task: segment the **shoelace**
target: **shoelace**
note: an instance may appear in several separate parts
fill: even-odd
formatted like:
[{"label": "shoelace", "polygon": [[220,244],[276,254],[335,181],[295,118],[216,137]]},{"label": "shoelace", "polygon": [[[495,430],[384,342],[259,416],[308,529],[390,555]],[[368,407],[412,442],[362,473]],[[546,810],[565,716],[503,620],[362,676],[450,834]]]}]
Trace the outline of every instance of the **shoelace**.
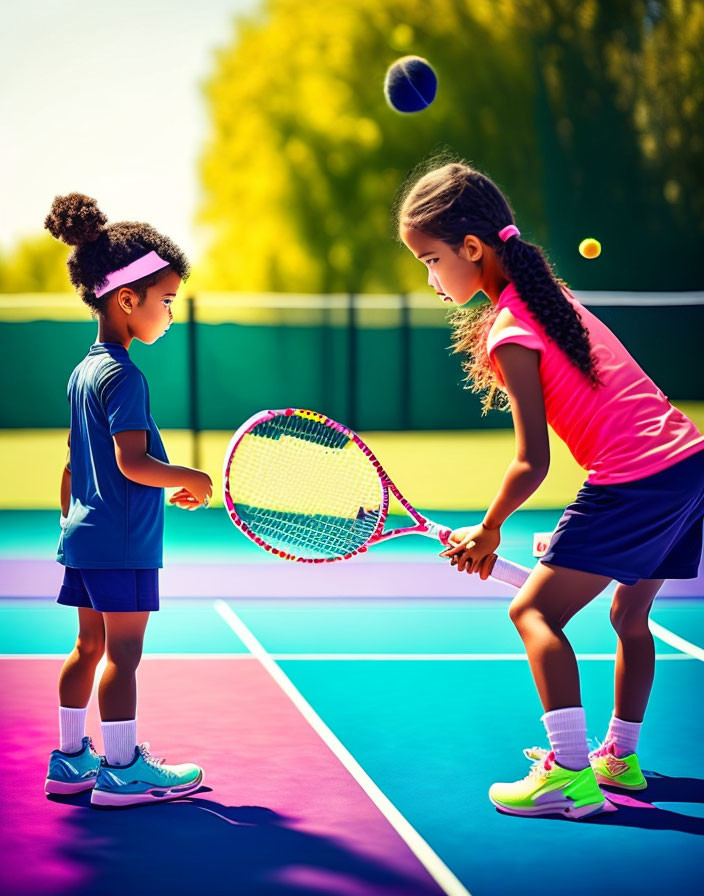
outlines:
[{"label": "shoelace", "polygon": [[524,748],[523,752],[526,759],[533,760],[533,761],[537,760],[542,761],[549,752],[547,749],[540,747],[534,746],[529,748]]},{"label": "shoelace", "polygon": [[[598,746],[588,752],[589,758],[591,759],[604,756],[610,754],[620,758],[617,751],[615,741],[611,740],[606,740],[603,742],[597,741]],[[523,749],[523,753],[526,758],[535,761],[541,761],[550,753],[547,749],[542,747],[534,746],[532,747]]]},{"label": "shoelace", "polygon": [[616,745],[614,739],[607,739],[594,750],[589,753],[589,759],[605,756],[609,754],[616,756]]},{"label": "shoelace", "polygon": [[139,746],[140,753],[146,763],[155,767],[159,767],[163,765],[165,759],[154,757],[150,752],[150,744],[145,742]]},{"label": "shoelace", "polygon": [[545,757],[534,762],[527,776],[527,779],[538,778],[544,778],[552,768],[555,761],[555,753],[551,751]]}]

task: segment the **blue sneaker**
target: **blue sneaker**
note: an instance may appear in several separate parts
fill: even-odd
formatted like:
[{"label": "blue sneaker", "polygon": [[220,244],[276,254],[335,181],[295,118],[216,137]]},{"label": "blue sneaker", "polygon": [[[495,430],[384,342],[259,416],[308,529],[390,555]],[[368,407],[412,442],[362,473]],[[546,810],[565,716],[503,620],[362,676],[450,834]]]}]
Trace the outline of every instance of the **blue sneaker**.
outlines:
[{"label": "blue sneaker", "polygon": [[195,764],[165,765],[163,761],[152,756],[149,751],[149,744],[145,743],[135,748],[135,754],[128,766],[111,766],[102,758],[90,804],[99,806],[120,807],[148,803],[153,803],[180,798],[189,795],[200,787],[203,780],[203,770]]},{"label": "blue sneaker", "polygon": [[45,787],[45,792],[52,794],[72,794],[92,789],[96,781],[100,764],[100,757],[95,750],[90,737],[86,736],[82,738],[82,748],[76,753],[67,753],[57,749],[51,753]]}]

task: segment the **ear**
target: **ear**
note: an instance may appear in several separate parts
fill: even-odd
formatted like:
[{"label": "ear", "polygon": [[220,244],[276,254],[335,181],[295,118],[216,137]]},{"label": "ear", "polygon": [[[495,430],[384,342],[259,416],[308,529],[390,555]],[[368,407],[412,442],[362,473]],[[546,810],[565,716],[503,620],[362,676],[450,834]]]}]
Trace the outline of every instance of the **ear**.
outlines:
[{"label": "ear", "polygon": [[124,287],[119,289],[116,298],[118,306],[127,314],[131,314],[138,303],[138,297],[132,290],[126,287]]},{"label": "ear", "polygon": [[480,239],[474,235],[470,234],[467,234],[464,239],[461,252],[467,260],[477,264],[482,259],[484,252],[484,245]]}]

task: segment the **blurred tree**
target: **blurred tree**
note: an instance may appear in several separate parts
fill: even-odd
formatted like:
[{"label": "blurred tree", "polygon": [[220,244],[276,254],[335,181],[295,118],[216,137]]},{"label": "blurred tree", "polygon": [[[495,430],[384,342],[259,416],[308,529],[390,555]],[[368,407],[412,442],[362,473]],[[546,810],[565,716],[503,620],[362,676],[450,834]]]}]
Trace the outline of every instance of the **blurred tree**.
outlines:
[{"label": "blurred tree", "polygon": [[[487,171],[513,196],[519,220],[541,224],[540,162],[533,118],[534,92],[526,46],[501,13],[512,5],[504,0],[433,0],[320,0],[306,5],[294,0],[271,0],[257,17],[240,22],[233,44],[218,53],[215,71],[206,89],[213,130],[201,164],[205,194],[201,219],[212,228],[212,244],[195,276],[207,288],[297,291],[396,290],[422,284],[421,268],[395,246],[390,210],[397,188],[410,168],[435,148],[446,143]],[[385,69],[396,57],[410,52],[429,58],[438,72],[440,91],[434,104],[420,115],[403,117],[386,106],[382,90]]]},{"label": "blurred tree", "polygon": [[21,239],[13,249],[0,254],[0,292],[8,293],[21,292],[70,292],[73,288],[68,277],[66,262],[70,249],[45,233]]},{"label": "blurred tree", "polygon": [[[394,244],[389,211],[396,191],[409,169],[435,148],[446,144],[492,176],[510,197],[523,233],[546,246],[560,273],[579,288],[693,288],[702,284],[701,235],[702,64],[702,0],[343,0],[267,0],[256,14],[239,21],[232,43],[217,53],[214,73],[205,87],[212,129],[201,162],[204,196],[200,218],[211,230],[211,244],[194,275],[194,287],[286,291],[393,291],[420,286],[423,271]],[[387,108],[382,95],[383,72],[394,59],[409,52],[429,58],[439,75],[439,96],[428,111],[404,117]],[[605,246],[600,260],[586,263],[576,251],[584,236],[597,236]]]}]

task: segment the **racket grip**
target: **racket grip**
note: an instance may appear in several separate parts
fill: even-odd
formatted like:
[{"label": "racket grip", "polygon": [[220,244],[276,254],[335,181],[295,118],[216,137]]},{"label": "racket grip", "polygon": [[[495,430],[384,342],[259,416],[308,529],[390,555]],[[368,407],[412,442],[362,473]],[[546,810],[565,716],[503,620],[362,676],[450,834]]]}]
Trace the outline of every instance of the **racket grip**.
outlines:
[{"label": "racket grip", "polygon": [[525,583],[531,570],[521,565],[506,560],[500,557],[497,557],[492,569],[491,576],[496,579],[519,588]]}]

